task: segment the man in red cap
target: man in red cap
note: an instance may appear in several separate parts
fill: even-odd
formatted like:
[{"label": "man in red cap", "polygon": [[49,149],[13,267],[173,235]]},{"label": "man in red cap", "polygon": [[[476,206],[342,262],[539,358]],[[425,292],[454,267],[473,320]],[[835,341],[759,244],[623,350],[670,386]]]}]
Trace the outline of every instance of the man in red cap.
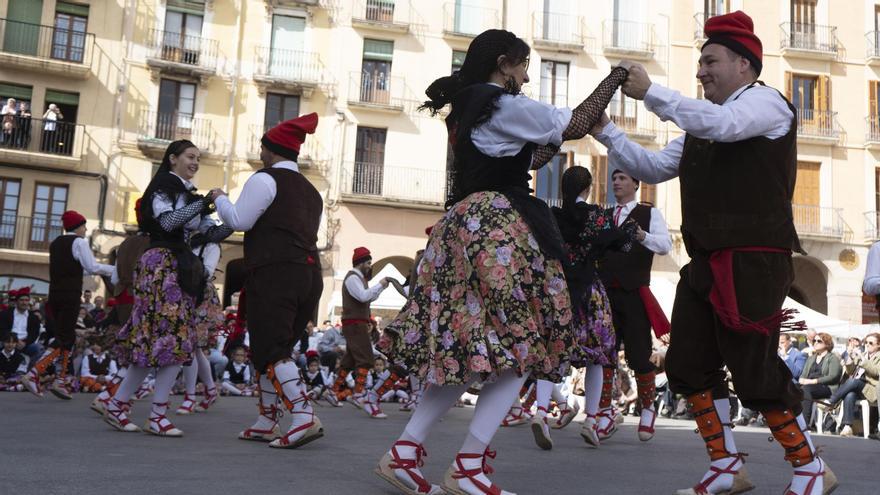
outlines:
[{"label": "man in red cap", "polygon": [[[238,438],[248,440],[271,441],[270,446],[280,448],[296,448],[324,436],[321,422],[314,414],[299,367],[291,358],[292,349],[316,313],[323,287],[317,243],[324,203],[318,191],[299,171],[296,161],[306,135],[314,133],[318,122],[318,115],[314,113],[283,122],[269,130],[262,138],[261,157],[264,167],[248,179],[237,202],[233,204],[222,190],[212,190],[212,195],[219,215],[226,225],[244,232],[244,262],[248,272],[245,284],[247,324],[253,361],[257,375],[260,414],[255,424],[241,433]],[[285,435],[278,436],[278,394],[290,413],[292,425]]]},{"label": "man in red cap", "polygon": [[685,396],[706,445],[712,466],[696,486],[677,493],[739,493],[751,488],[732,435],[725,365],[730,372],[736,392],[745,407],[762,412],[776,440],[782,445],[795,471],[787,494],[820,495],[834,489],[838,483],[817,452],[801,413],[801,392],[794,383],[790,371],[776,353],[781,326],[792,326],[789,313],[780,309],[793,279],[792,252],[803,252],[792,219],[791,203],[797,171],[797,111],[780,92],[756,80],[762,69],[762,43],[755,34],[751,18],[741,11],[710,18],[705,25],[706,42],[702,48],[697,74],[706,100],[686,98],[676,91],[651,82],[643,66],[622,62],[630,72],[622,90],[630,97],[644,101],[646,108],[687,132],[659,152],[651,152],[628,140],[605,116],[591,133],[609,149],[609,168],[619,168],[634,178],[653,184],[679,177],[681,188],[683,241],[691,260],[681,271],[671,322],[671,344],[667,352],[666,370],[672,390]]},{"label": "man in red cap", "polygon": [[[372,259],[370,251],[365,247],[359,247],[354,250],[352,260],[353,268],[344,277],[342,291],[342,332],[346,342],[346,350],[339,367],[337,379],[333,387],[339,401],[347,399],[358,408],[362,408],[373,419],[383,419],[387,417],[379,407],[379,402],[366,393],[365,388],[367,377],[375,362],[371,338],[371,311],[370,306],[389,285],[389,279],[384,278],[371,288],[368,283],[372,275]],[[347,375],[356,369],[355,386],[351,394],[343,390]]]},{"label": "man in red cap", "polygon": [[35,363],[38,357],[42,354],[43,348],[38,341],[41,322],[39,318],[30,308],[30,287],[24,287],[18,290],[9,290],[9,299],[11,306],[0,312],[0,341],[10,332],[17,334],[17,349],[27,355],[31,364]]},{"label": "man in red cap", "polygon": [[46,368],[60,356],[61,364],[58,375],[50,390],[56,397],[67,400],[72,398],[67,378],[70,356],[76,339],[75,329],[81,301],[84,274],[114,277],[115,266],[97,263],[87,241],[84,237],[86,232],[86,219],[76,211],[71,210],[63,213],[61,219],[65,234],[59,236],[52,241],[49,248],[50,257],[49,262],[50,279],[47,306],[47,315],[54,331],[54,337],[50,344],[50,348],[23,378],[22,382],[28,390],[38,396],[42,396],[39,384],[39,378]]}]

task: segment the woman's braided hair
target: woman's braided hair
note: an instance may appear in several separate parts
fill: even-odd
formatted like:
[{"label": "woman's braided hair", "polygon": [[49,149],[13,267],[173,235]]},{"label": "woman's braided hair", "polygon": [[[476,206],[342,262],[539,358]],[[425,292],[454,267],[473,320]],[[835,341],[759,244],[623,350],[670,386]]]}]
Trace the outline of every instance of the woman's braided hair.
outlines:
[{"label": "woman's braided hair", "polygon": [[524,41],[511,32],[497,29],[490,29],[480,34],[471,42],[461,69],[450,76],[442,77],[431,83],[425,92],[429,99],[422,104],[419,109],[429,109],[434,116],[441,109],[452,102],[456,94],[464,88],[473,84],[487,82],[492,74],[498,67],[498,57],[504,55],[510,64],[515,65],[523,62],[529,57],[530,48]]},{"label": "woman's braided hair", "polygon": [[562,209],[568,213],[573,213],[576,206],[578,196],[587,188],[591,187],[593,178],[591,173],[587,168],[580,166],[573,166],[566,170],[562,176],[561,185],[563,200]]}]

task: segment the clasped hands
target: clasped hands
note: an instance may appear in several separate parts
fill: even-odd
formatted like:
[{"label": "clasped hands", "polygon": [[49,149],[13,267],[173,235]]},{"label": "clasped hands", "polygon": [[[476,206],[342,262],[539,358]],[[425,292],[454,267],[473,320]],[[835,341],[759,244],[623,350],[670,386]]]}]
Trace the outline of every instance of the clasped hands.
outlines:
[{"label": "clasped hands", "polygon": [[219,188],[213,188],[215,189],[211,189],[207,195],[211,202],[214,202],[220,196],[225,196],[228,194]]}]

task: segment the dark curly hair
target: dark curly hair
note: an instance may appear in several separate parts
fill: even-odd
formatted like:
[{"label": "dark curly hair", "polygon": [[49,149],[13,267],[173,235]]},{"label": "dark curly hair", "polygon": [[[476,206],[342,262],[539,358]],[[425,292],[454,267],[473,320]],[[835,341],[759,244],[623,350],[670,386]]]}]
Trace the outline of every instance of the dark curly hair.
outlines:
[{"label": "dark curly hair", "polygon": [[584,189],[591,187],[593,178],[591,173],[587,168],[580,166],[573,166],[566,170],[562,176],[561,185],[563,200],[562,209],[567,212],[572,212],[577,202],[577,198]]}]

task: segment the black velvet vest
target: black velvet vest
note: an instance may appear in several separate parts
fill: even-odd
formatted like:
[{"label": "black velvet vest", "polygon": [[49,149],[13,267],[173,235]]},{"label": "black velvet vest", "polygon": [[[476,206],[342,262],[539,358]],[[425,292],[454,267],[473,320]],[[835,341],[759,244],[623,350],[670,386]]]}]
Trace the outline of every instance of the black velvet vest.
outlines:
[{"label": "black velvet vest", "polygon": [[[600,275],[606,287],[620,287],[627,290],[634,290],[640,287],[649,285],[654,253],[638,242],[633,242],[632,248],[629,252],[607,251],[600,265]],[[632,218],[644,232],[650,232],[651,207],[639,203],[629,214],[627,218]]]}]

